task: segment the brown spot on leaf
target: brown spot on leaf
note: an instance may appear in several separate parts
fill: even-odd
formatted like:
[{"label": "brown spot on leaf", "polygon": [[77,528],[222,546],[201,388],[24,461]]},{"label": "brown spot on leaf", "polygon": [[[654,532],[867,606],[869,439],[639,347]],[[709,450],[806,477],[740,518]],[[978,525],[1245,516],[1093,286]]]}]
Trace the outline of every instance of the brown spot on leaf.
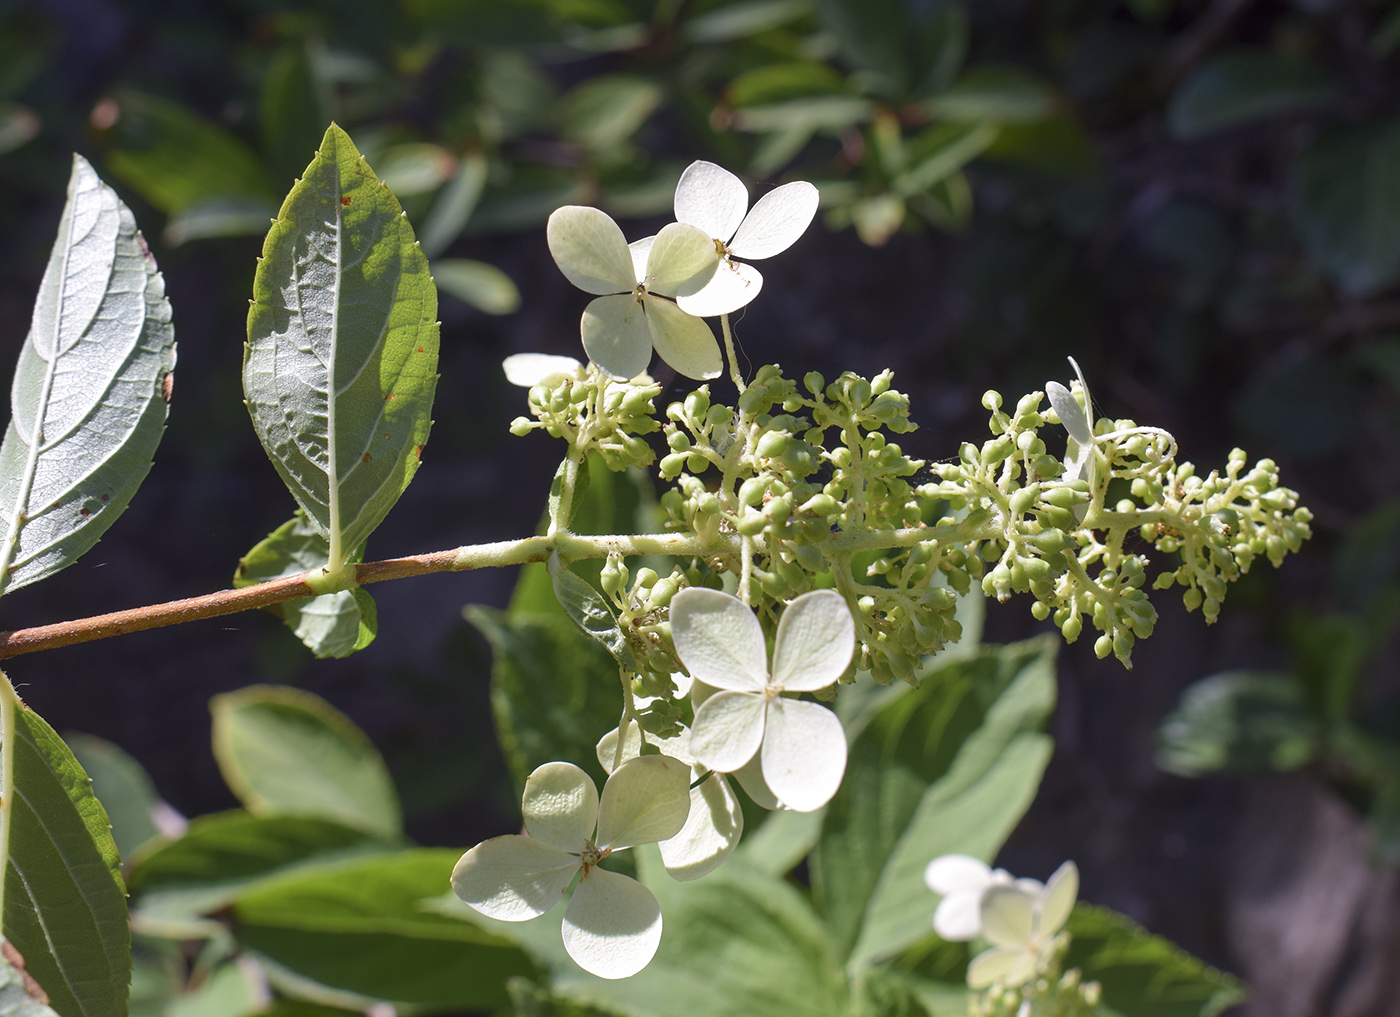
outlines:
[{"label": "brown spot on leaf", "polygon": [[387,441],[391,440],[391,436],[388,432],[383,435],[383,440]]},{"label": "brown spot on leaf", "polygon": [[343,195],[340,200],[342,206],[349,206],[352,202],[351,196],[347,195]]},{"label": "brown spot on leaf", "polygon": [[89,518],[91,514],[91,510],[84,506],[79,513],[81,517],[85,519]]},{"label": "brown spot on leaf", "polygon": [[105,493],[101,495],[101,499],[104,503],[110,500],[110,494]]},{"label": "brown spot on leaf", "polygon": [[425,348],[422,346],[417,347],[417,348],[416,352],[421,353],[419,354],[425,353]]},{"label": "brown spot on leaf", "polygon": [[415,447],[414,454],[415,458],[421,460],[421,456],[424,446],[420,444]]},{"label": "brown spot on leaf", "polygon": [[362,455],[362,462],[367,464],[372,460],[372,456],[367,452]]},{"label": "brown spot on leaf", "polygon": [[386,400],[391,401],[395,401],[397,397],[395,393],[390,393],[386,396]]},{"label": "brown spot on leaf", "polygon": [[23,977],[24,992],[33,999],[44,1005],[48,1005],[50,1001],[46,993],[42,988],[27,971],[24,959],[17,949],[7,940],[0,940],[0,952],[11,965],[20,972]]},{"label": "brown spot on leaf", "polygon": [[161,386],[162,395],[165,402],[169,403],[173,394],[174,378],[174,372],[172,371],[164,375],[162,379]]}]

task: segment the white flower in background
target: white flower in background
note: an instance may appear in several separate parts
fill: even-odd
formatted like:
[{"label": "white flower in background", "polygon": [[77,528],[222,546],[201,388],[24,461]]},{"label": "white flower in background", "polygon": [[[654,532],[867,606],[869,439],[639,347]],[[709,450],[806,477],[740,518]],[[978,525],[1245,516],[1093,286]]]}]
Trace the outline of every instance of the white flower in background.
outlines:
[{"label": "white flower in background", "polygon": [[652,892],[634,879],[596,867],[613,851],[675,837],[685,824],[689,808],[689,767],[673,757],[653,755],[630,760],[618,768],[606,783],[600,800],[595,785],[582,769],[568,762],[550,762],[536,769],[527,779],[522,806],[527,836],[509,835],[489,839],[466,852],[455,866],[451,882],[457,896],[480,913],[503,921],[525,921],[545,913],[563,898],[577,874],[580,878],[566,909],[561,928],[568,955],[586,971],[603,978],[626,978],[643,969],[655,953],[663,929],[659,906]]},{"label": "white flower in background", "polygon": [[672,298],[696,292],[713,278],[719,255],[712,241],[697,227],[675,222],[630,249],[621,230],[609,216],[594,207],[564,206],[552,213],[547,224],[547,244],[559,268],[572,284],[599,297],[588,304],[581,321],[582,343],[591,360],[616,380],[629,380],[647,369],[653,347],[663,360],[681,374],[698,379],[717,377],[723,367],[718,345],[708,325],[682,310]]},{"label": "white flower in background", "polygon": [[509,383],[522,387],[529,388],[550,379],[562,376],[581,378],[582,364],[574,358],[565,356],[531,353],[521,353],[507,356],[501,364]]},{"label": "white flower in background", "polygon": [[763,782],[783,806],[804,813],[820,807],[834,795],[844,773],[847,752],[843,728],[833,712],[821,705],[782,696],[783,692],[812,692],[836,682],[855,652],[855,625],[844,598],[830,590],[813,591],[796,598],[785,610],[778,625],[770,674],[763,631],[753,612],[734,596],[707,588],[691,587],[678,592],[669,605],[672,636],[678,657],[697,682],[718,689],[697,707],[689,746],[697,762],[723,774],[738,771],[757,758]]},{"label": "white flower in background", "polygon": [[925,869],[925,882],[931,890],[943,896],[934,913],[932,923],[938,935],[947,941],[969,941],[981,934],[981,903],[985,892],[992,887],[1015,885],[1032,894],[1038,894],[1043,887],[1037,880],[1015,879],[1004,869],[992,869],[980,860],[966,855],[950,854],[933,859]]},{"label": "white flower in background", "polygon": [[1069,436],[1065,459],[1065,479],[1091,481],[1090,473],[1093,461],[1093,447],[1095,439],[1092,400],[1081,370],[1074,358],[1070,357],[1069,362],[1075,369],[1084,401],[1082,407],[1069,390],[1057,381],[1049,381],[1046,386],[1046,393],[1052,406]]},{"label": "white flower in background", "polygon": [[1016,885],[994,886],[985,891],[981,901],[980,918],[982,935],[993,945],[973,959],[968,967],[967,982],[972,989],[981,989],[998,982],[1010,986],[1019,986],[1034,978],[1053,947],[1053,941],[1068,919],[1077,897],[1079,880],[1077,868],[1072,861],[1066,861],[1037,893]]},{"label": "white flower in background", "polygon": [[676,302],[686,313],[706,317],[731,313],[748,304],[762,288],[762,276],[756,269],[733,258],[757,260],[771,257],[789,248],[808,228],[818,208],[819,192],[815,186],[803,180],[785,184],[763,195],[745,215],[748,204],[748,190],[738,177],[712,162],[696,161],[683,172],[676,190],[674,206],[677,221],[699,227],[715,241],[720,254],[719,266],[712,279],[700,291],[679,295]]},{"label": "white flower in background", "polygon": [[[691,765],[690,811],[684,827],[676,836],[660,842],[659,847],[663,862],[669,874],[680,882],[695,879],[711,872],[726,860],[738,843],[743,831],[743,817],[740,805],[726,778],[721,773],[707,772],[697,767],[689,746],[690,730],[682,726],[680,735],[669,738],[649,737],[661,752]],[[610,773],[617,755],[618,729],[613,729],[600,740],[596,749],[599,762]],[[641,729],[633,722],[628,724],[622,755],[624,761],[641,755]],[[694,783],[703,775],[705,780]]]}]

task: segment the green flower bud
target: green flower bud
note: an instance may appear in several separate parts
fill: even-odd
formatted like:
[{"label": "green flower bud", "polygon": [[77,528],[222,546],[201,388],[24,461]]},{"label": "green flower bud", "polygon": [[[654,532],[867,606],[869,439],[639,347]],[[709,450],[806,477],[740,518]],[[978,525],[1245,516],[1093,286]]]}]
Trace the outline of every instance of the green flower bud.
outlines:
[{"label": "green flower bud", "polygon": [[1082,631],[1082,618],[1078,615],[1072,615],[1066,620],[1060,626],[1063,637],[1067,642],[1072,643],[1076,641]]},{"label": "green flower bud", "polygon": [[691,439],[683,432],[679,430],[673,430],[666,435],[667,446],[674,452],[688,452],[692,446]]},{"label": "green flower bud", "polygon": [[760,438],[755,451],[759,458],[770,458],[782,455],[790,443],[790,436],[782,431],[769,431]]},{"label": "green flower bud", "polygon": [[766,521],[764,516],[753,508],[745,509],[735,525],[736,530],[743,536],[755,536],[763,531]]},{"label": "green flower bud", "polygon": [[686,468],[687,456],[683,454],[670,454],[660,459],[659,470],[662,477],[667,480],[673,480]]},{"label": "green flower bud", "polygon": [[1104,659],[1113,652],[1113,639],[1107,635],[1102,635],[1095,641],[1094,650],[1097,658]]}]

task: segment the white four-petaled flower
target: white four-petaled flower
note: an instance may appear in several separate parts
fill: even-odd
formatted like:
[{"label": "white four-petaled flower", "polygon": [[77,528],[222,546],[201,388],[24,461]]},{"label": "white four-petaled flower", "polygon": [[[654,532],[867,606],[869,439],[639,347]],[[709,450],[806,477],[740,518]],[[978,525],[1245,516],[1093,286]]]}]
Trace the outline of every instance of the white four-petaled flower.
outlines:
[{"label": "white four-petaled flower", "polygon": [[585,772],[570,762],[547,762],[528,777],[521,807],[528,836],[510,835],[489,839],[466,852],[454,867],[451,883],[457,896],[480,913],[499,920],[524,921],[545,913],[564,897],[577,874],[580,878],[564,914],[562,930],[565,949],[579,966],[601,978],[627,978],[644,968],[656,951],[663,926],[659,906],[652,892],[632,878],[597,867],[612,851],[671,838],[684,827],[690,807],[689,766],[670,756],[654,755],[631,759],[617,768],[606,783],[601,797]]},{"label": "white four-petaled flower", "polygon": [[949,941],[969,941],[981,934],[981,903],[986,891],[996,886],[1015,885],[1032,894],[1038,893],[1043,886],[1037,880],[1015,879],[1004,869],[993,869],[977,858],[959,854],[950,854],[933,859],[925,869],[925,882],[931,890],[943,896],[933,915],[932,924],[939,937]]},{"label": "white four-petaled flower", "polygon": [[699,291],[679,295],[676,302],[686,313],[705,317],[731,313],[750,303],[762,288],[762,277],[758,270],[733,258],[757,260],[774,256],[790,247],[809,226],[818,208],[819,192],[813,184],[800,180],[780,186],[762,196],[749,211],[747,188],[738,177],[712,162],[696,161],[683,172],[675,193],[674,208],[677,221],[698,227],[714,240],[721,258],[712,279]]},{"label": "white four-petaled flower", "polygon": [[764,782],[781,805],[802,813],[821,807],[835,794],[844,773],[847,751],[843,729],[835,714],[824,706],[783,696],[783,692],[814,692],[835,682],[849,664],[855,649],[854,623],[846,601],[833,591],[819,589],[796,598],[785,610],[778,625],[770,674],[763,631],[754,613],[733,595],[695,586],[678,592],[670,604],[672,635],[678,657],[696,681],[717,690],[697,707],[689,747],[699,763],[717,772],[735,772],[756,759]]},{"label": "white four-petaled flower", "polygon": [[653,237],[629,246],[619,226],[600,209],[582,206],[563,206],[550,215],[547,226],[547,244],[559,268],[572,284],[598,297],[586,307],[581,320],[582,343],[591,360],[611,377],[628,381],[647,369],[653,347],[663,360],[681,374],[698,379],[717,377],[723,367],[718,345],[708,325],[680,308],[672,298],[696,292],[713,278],[719,254],[710,238],[695,226],[673,222]]},{"label": "white four-petaled flower", "polygon": [[1052,948],[1054,939],[1068,919],[1077,898],[1079,879],[1077,868],[1072,861],[1066,861],[1037,893],[1014,884],[990,887],[982,897],[980,911],[981,933],[992,945],[973,959],[968,967],[967,981],[970,988],[981,989],[998,982],[1011,986],[1022,985],[1036,976]]},{"label": "white four-petaled flower", "polygon": [[[658,843],[661,857],[668,874],[681,882],[696,879],[711,872],[727,859],[737,845],[743,831],[743,814],[738,800],[724,775],[697,767],[690,746],[690,730],[682,725],[678,736],[651,740],[661,752],[692,765],[689,814],[684,827],[673,837]],[[600,764],[610,773],[617,758],[618,729],[613,729],[598,742],[596,751]],[[641,734],[636,722],[629,722],[621,756],[624,761],[640,755],[642,746]],[[637,706],[644,705],[644,697],[637,697]]]}]

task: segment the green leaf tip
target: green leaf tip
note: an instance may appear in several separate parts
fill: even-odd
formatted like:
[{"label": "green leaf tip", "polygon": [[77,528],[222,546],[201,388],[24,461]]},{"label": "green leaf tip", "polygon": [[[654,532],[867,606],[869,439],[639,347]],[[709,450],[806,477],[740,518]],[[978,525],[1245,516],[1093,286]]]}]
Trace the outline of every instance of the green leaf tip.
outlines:
[{"label": "green leaf tip", "polygon": [[92,547],[125,508],[148,471],[166,419],[169,381],[175,365],[174,334],[164,281],[129,209],[83,157],[75,154],[65,208],[35,304],[30,331],[21,350],[13,381],[12,416],[0,448],[0,592],[9,592],[63,569]]},{"label": "green leaf tip", "polygon": [[346,132],[332,123],[302,178],[290,191],[266,239],[255,278],[244,364],[245,393],[253,423],[267,453],[308,519],[328,539],[328,570],[335,575],[389,511],[414,475],[430,428],[439,339],[436,291],[411,227],[396,199],[373,173]]}]

